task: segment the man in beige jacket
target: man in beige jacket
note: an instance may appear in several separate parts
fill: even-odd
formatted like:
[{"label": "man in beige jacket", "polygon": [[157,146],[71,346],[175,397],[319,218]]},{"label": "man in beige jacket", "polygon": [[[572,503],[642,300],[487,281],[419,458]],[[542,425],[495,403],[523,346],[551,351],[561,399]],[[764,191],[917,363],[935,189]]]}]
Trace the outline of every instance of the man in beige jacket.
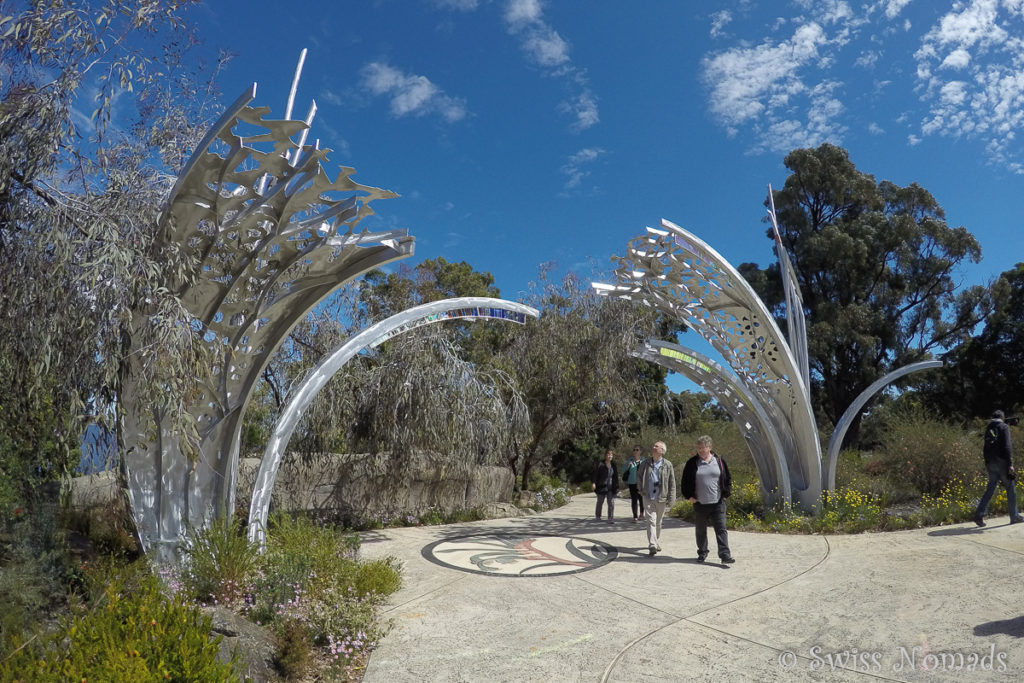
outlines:
[{"label": "man in beige jacket", "polygon": [[664,514],[674,505],[676,496],[676,483],[672,463],[665,459],[666,446],[664,442],[658,441],[651,447],[651,458],[644,460],[639,467],[637,478],[638,487],[643,498],[648,540],[649,552],[651,556],[662,550],[660,542]]}]

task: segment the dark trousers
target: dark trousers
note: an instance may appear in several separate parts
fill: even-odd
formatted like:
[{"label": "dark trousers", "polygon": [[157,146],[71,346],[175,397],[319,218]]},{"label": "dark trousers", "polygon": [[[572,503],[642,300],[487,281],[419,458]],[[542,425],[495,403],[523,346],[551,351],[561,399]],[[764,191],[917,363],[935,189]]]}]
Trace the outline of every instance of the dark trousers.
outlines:
[{"label": "dark trousers", "polygon": [[644,506],[643,499],[639,491],[637,484],[630,484],[628,485],[630,493],[633,519],[637,519],[642,518],[644,514]]},{"label": "dark trousers", "polygon": [[714,504],[708,504],[694,503],[696,540],[699,557],[704,558],[709,554],[707,527],[709,523],[714,527],[719,557],[723,559],[732,556],[728,544],[728,539],[726,527],[726,507],[724,499]]}]

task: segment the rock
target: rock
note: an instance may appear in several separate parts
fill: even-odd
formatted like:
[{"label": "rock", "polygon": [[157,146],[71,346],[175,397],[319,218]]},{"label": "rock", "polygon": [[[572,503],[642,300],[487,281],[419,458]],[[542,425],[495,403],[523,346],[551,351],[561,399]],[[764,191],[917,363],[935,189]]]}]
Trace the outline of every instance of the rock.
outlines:
[{"label": "rock", "polygon": [[491,503],[484,505],[480,508],[484,519],[512,518],[522,516],[524,511],[510,503]]},{"label": "rock", "polygon": [[237,648],[242,676],[246,677],[254,683],[278,683],[283,680],[278,674],[273,664],[276,647],[276,639],[271,631],[222,606],[202,608],[212,619],[211,634],[224,636],[220,644],[219,660],[228,662]]}]

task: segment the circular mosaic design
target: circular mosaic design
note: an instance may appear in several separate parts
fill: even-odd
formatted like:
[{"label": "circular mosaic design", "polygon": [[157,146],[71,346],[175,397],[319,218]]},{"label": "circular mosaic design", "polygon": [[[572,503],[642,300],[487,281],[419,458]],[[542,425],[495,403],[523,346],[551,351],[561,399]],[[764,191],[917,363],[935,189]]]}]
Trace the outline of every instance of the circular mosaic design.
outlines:
[{"label": "circular mosaic design", "polygon": [[618,552],[615,548],[602,542],[584,538],[548,535],[506,534],[478,534],[445,539],[432,543],[423,549],[422,554],[427,560],[443,566],[469,572],[495,576],[549,576],[581,572],[602,566],[616,558]]}]

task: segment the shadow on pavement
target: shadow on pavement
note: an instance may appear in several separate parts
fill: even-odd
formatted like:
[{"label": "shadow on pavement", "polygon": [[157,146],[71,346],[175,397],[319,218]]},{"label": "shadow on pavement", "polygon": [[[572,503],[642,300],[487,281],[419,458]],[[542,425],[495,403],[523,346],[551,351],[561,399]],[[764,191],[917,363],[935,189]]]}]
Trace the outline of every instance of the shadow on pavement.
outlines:
[{"label": "shadow on pavement", "polygon": [[988,622],[975,626],[974,631],[975,636],[985,637],[1000,634],[1004,634],[1019,638],[1024,636],[1024,616],[1019,616],[1012,619]]},{"label": "shadow on pavement", "polygon": [[983,533],[983,529],[975,527],[973,528],[968,527],[964,528],[954,528],[938,529],[928,532],[927,535],[933,537],[951,536],[972,535]]}]

